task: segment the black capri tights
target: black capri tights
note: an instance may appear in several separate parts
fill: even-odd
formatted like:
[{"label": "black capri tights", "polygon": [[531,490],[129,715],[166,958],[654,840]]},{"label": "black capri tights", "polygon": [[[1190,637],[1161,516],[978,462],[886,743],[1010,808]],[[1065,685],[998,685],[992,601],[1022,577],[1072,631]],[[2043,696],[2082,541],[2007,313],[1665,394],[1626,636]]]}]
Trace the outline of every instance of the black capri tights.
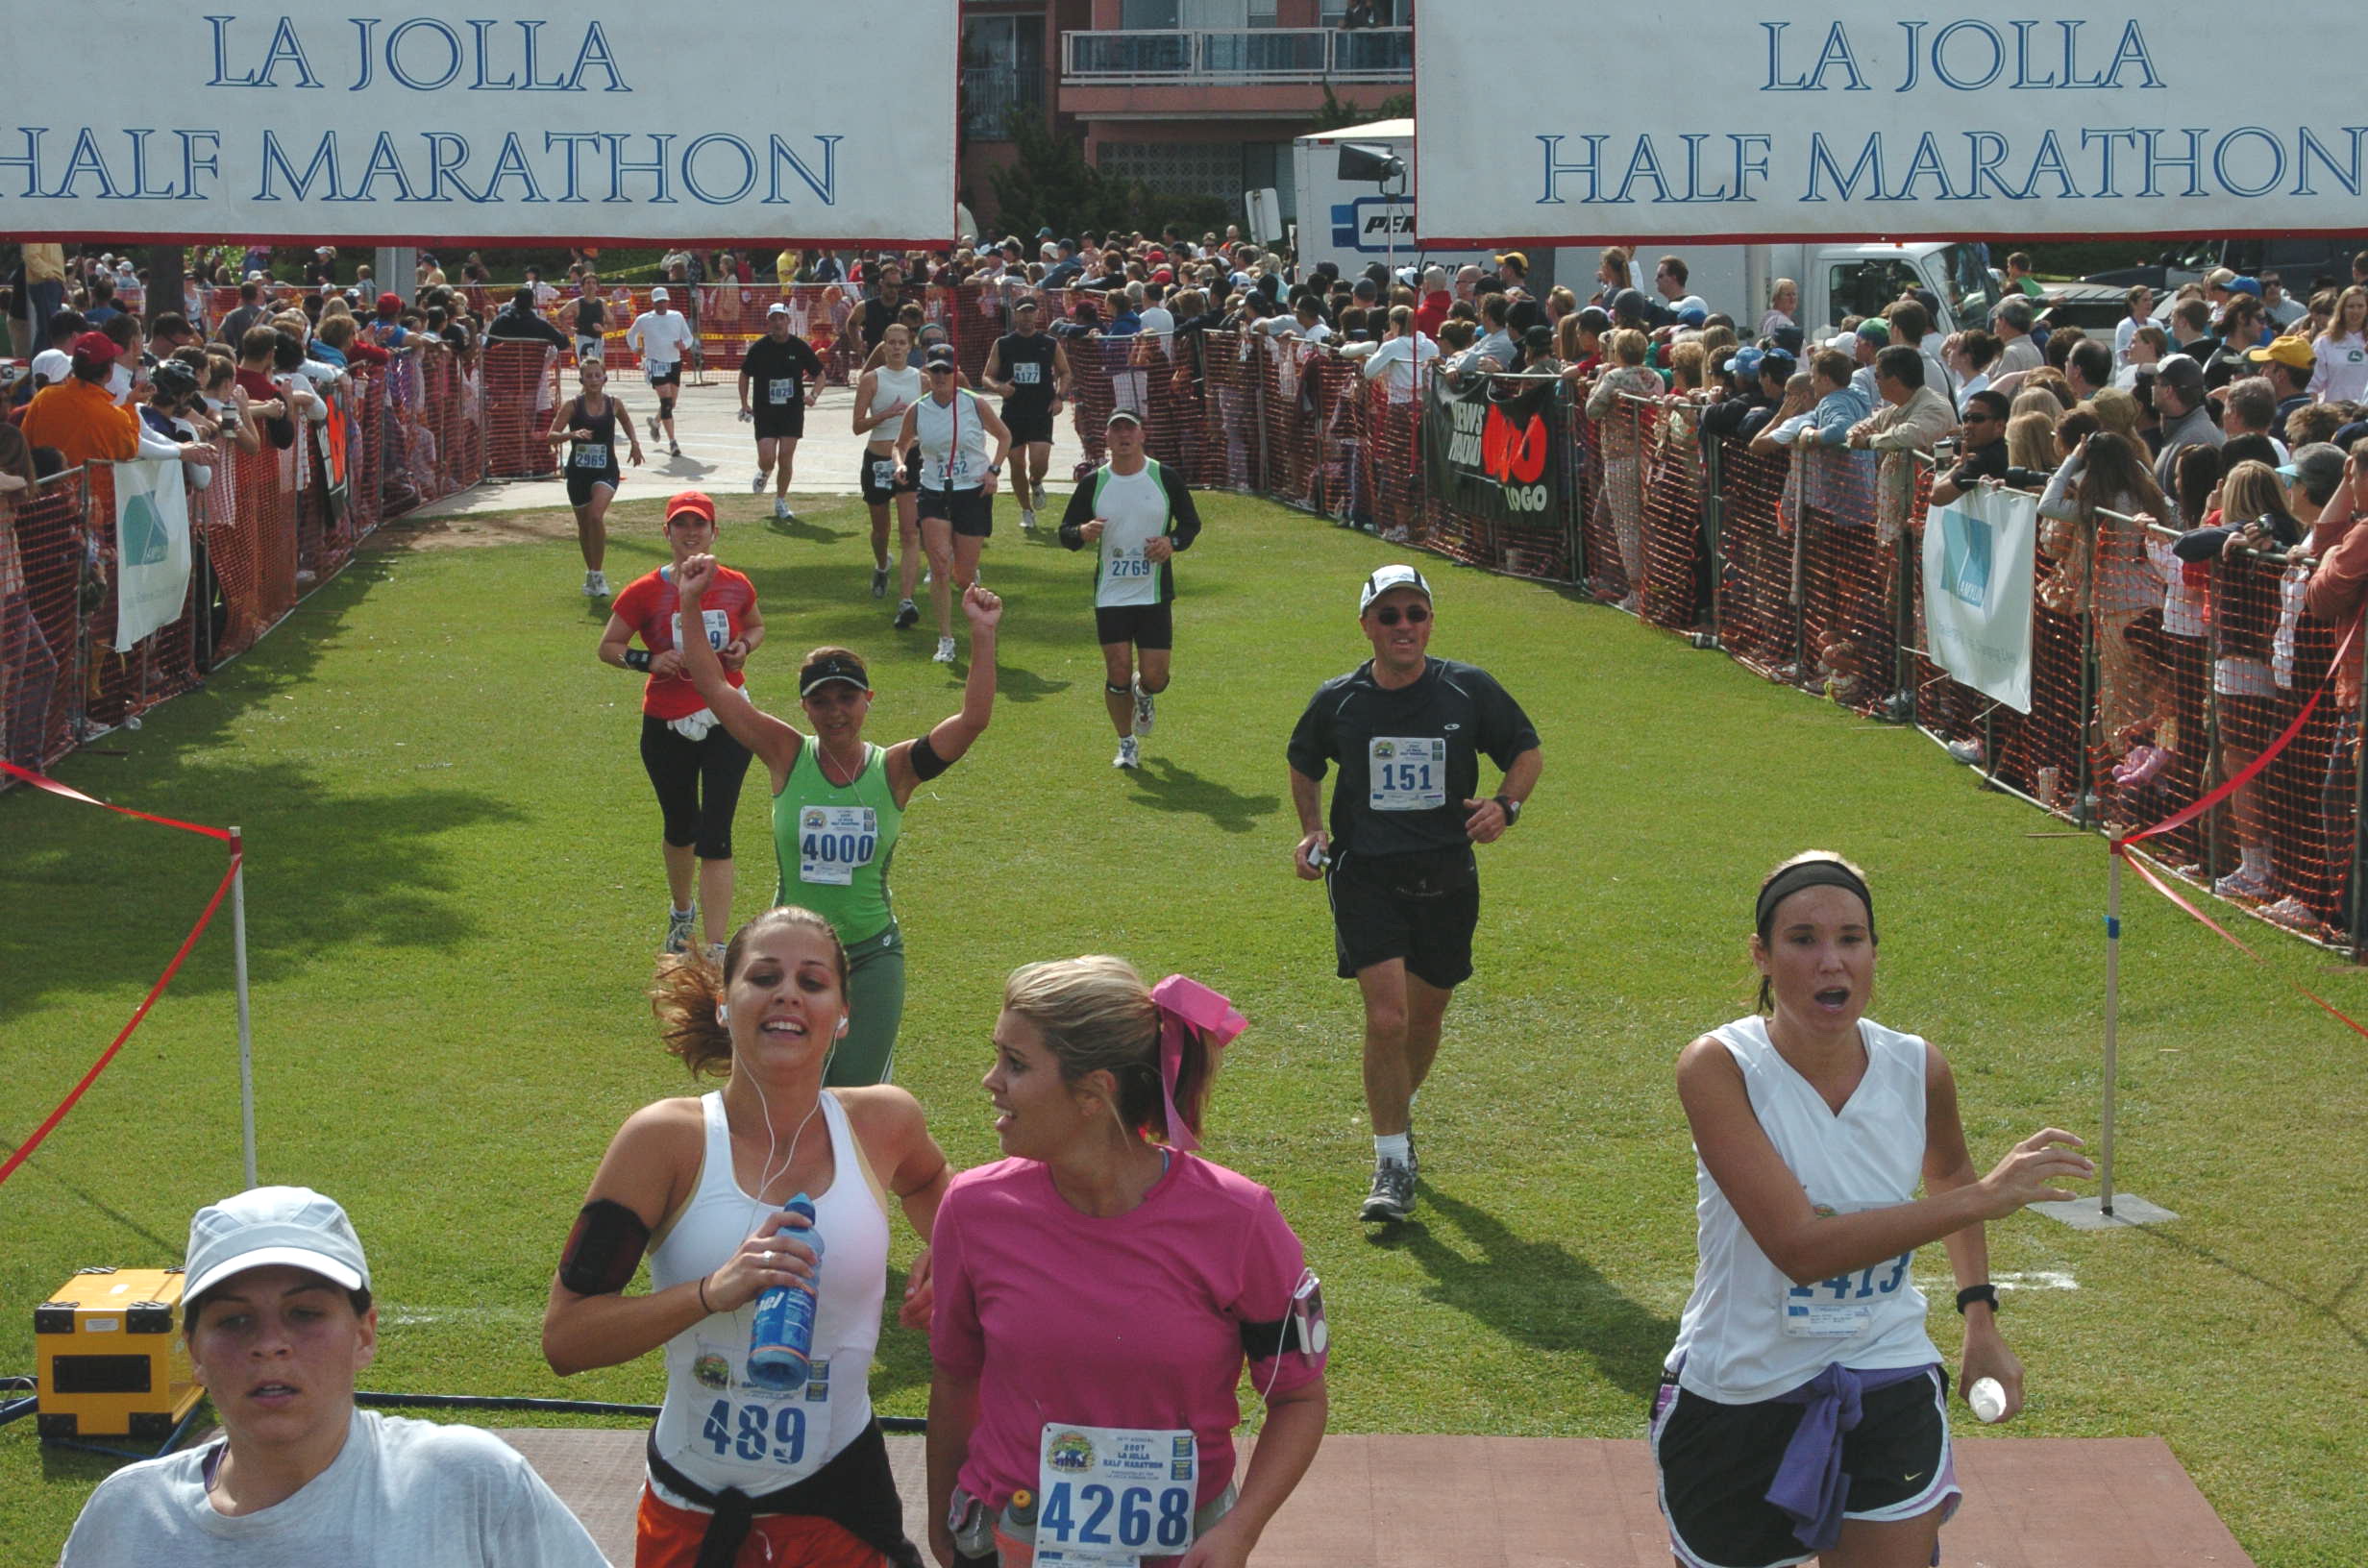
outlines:
[{"label": "black capri tights", "polygon": [[699,859],[725,860],[732,858],[732,824],[743,781],[752,755],[719,723],[700,742],[689,741],[659,718],[645,714],[639,750],[663,813],[665,843],[676,847],[693,846]]}]

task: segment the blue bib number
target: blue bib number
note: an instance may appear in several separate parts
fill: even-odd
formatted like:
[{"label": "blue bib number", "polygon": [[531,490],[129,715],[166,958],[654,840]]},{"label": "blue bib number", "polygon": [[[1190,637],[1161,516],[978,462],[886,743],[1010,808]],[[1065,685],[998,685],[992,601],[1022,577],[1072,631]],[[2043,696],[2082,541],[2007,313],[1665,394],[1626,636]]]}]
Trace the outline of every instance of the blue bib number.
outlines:
[{"label": "blue bib number", "polygon": [[786,1466],[798,1464],[803,1458],[806,1420],[804,1410],[797,1404],[757,1402],[739,1403],[720,1398],[713,1403],[703,1422],[701,1435],[718,1458],[732,1458],[749,1462],[772,1461]]}]

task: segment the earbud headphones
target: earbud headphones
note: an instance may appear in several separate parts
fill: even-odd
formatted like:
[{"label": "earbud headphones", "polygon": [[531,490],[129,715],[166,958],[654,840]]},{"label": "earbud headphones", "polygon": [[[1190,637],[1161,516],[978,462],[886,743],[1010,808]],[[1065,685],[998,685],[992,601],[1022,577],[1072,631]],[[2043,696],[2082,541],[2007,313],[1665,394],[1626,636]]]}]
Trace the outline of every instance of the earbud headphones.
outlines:
[{"label": "earbud headphones", "polygon": [[729,1017],[728,1005],[719,1003],[715,1009],[715,1021],[720,1026],[728,1026]]}]

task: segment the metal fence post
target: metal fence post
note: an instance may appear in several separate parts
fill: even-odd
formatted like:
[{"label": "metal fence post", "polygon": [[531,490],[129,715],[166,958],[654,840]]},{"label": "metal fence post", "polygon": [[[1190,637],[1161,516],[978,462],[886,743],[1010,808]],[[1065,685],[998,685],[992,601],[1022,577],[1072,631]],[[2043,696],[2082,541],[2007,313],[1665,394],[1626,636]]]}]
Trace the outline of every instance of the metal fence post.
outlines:
[{"label": "metal fence post", "polygon": [[1895,554],[1892,603],[1894,646],[1893,690],[1882,712],[1885,720],[1912,724],[1916,722],[1915,684],[1912,674],[1912,646],[1914,639],[1914,607],[1921,567],[1920,529],[1912,527],[1905,517],[1894,544]]},{"label": "metal fence post", "polygon": [[[2368,681],[2363,681],[2354,713],[2350,716],[2353,727],[2351,745],[2354,784],[2352,845],[2341,914],[2349,939],[2349,956],[2355,964],[2361,962],[2363,949],[2363,883],[2368,881],[2368,833],[2363,833],[2363,824],[2368,822],[2368,766],[2363,765],[2363,741],[2368,739]],[[2360,657],[2356,648],[2353,657]]]},{"label": "metal fence post", "polygon": [[[2095,710],[2098,698],[2095,595],[2096,578],[2100,564],[2095,538],[2088,540],[2087,562],[2080,600],[2080,700],[2074,733],[2077,757],[2070,820],[2077,828],[2090,826],[2089,801],[2094,747],[2090,743],[2090,726],[2100,724],[2103,717]],[[2087,526],[2096,527],[2092,518]]]},{"label": "metal fence post", "polygon": [[1700,523],[1709,567],[1709,595],[1705,612],[1709,628],[1709,640],[1696,646],[1712,649],[1721,648],[1722,620],[1721,615],[1725,561],[1723,553],[1723,521],[1724,507],[1719,437],[1700,434],[1697,422],[1697,444],[1702,455],[1699,505]]},{"label": "metal fence post", "polygon": [[1257,373],[1254,379],[1253,393],[1253,423],[1257,437],[1257,470],[1253,493],[1271,500],[1273,495],[1270,478],[1268,424],[1268,389],[1269,373],[1272,368],[1270,355],[1266,344],[1253,342],[1252,346]]}]

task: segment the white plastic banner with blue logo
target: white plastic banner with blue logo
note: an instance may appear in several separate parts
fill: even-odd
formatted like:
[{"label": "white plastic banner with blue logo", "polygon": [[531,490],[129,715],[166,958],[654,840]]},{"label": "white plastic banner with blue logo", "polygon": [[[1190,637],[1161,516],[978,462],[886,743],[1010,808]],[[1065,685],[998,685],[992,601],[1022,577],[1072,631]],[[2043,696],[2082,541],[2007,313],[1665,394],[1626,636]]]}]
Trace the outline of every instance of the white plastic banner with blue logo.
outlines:
[{"label": "white plastic banner with blue logo", "polygon": [[[2256,50],[2239,13],[2072,0],[2018,11],[1903,9],[1889,0],[1844,0],[1811,8],[1718,3],[1686,9],[1572,4],[1570,0],[1496,0],[1426,14],[1415,37],[1418,135],[1416,179],[1421,241],[1430,246],[1852,237],[1920,238],[2283,233],[2358,230],[2368,156],[2356,51],[2332,44],[2356,31],[2357,12],[2321,0],[2279,12],[2278,37],[2329,46]],[[2257,81],[2231,86],[2257,54]]]},{"label": "white plastic banner with blue logo", "polygon": [[187,596],[191,571],[190,527],[182,463],[173,459],[155,458],[113,463],[117,556],[117,619],[112,647],[127,650],[181,615]]},{"label": "white plastic banner with blue logo", "polygon": [[[46,0],[0,0],[0,23],[19,46],[0,121],[0,232],[12,237],[483,244],[550,240],[637,245],[692,243],[943,244],[954,234],[958,0],[896,0],[894,6],[809,0],[609,10],[495,0],[383,12],[321,0],[284,0],[259,11],[89,0],[63,13]],[[62,27],[93,46],[67,48]]]},{"label": "white plastic banner with blue logo", "polygon": [[2022,714],[2031,711],[2033,610],[2037,498],[2022,492],[1979,486],[1928,515],[1923,535],[1923,598],[1929,656],[1956,680]]}]

